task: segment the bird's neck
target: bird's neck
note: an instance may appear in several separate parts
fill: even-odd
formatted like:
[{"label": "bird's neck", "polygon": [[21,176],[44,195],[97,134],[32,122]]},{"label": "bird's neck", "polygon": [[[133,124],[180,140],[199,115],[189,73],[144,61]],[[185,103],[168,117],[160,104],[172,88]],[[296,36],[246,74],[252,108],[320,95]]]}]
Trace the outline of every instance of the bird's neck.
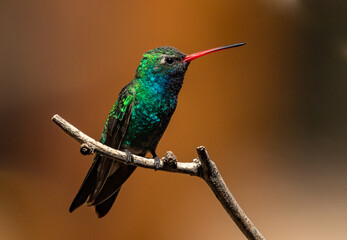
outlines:
[{"label": "bird's neck", "polygon": [[174,78],[166,76],[153,76],[149,75],[151,76],[146,76],[139,78],[138,77],[135,81],[137,82],[138,87],[149,94],[156,95],[159,97],[166,98],[177,98],[178,95],[183,83],[183,77],[181,78]]}]

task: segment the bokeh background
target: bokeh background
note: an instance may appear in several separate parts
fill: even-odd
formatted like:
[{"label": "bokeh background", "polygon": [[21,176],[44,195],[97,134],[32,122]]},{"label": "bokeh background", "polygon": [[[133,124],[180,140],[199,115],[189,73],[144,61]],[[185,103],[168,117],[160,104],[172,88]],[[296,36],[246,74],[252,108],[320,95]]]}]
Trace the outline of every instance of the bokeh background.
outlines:
[{"label": "bokeh background", "polygon": [[204,182],[190,176],[138,169],[126,183],[110,213],[104,219],[97,219],[92,208],[82,207],[70,215],[68,209],[92,161],[92,156],[84,157],[79,153],[79,144],[59,129],[49,118],[58,113],[90,136],[98,139],[108,112],[122,87],[132,79],[143,52],[161,45],[173,45],[183,52],[189,53],[237,42],[248,42],[246,46],[210,55],[195,61],[190,65],[179,99],[177,110],[158,148],[159,156],[165,155],[166,150],[172,150],[181,161],[190,161],[196,157],[195,147],[204,145],[219,168],[226,182],[244,210],[267,239],[345,239],[347,232],[347,83],[347,6],[346,1],[283,0],[232,1],[228,0],[204,1],[90,1],[0,0],[0,133],[0,239],[169,239],[245,239]]}]

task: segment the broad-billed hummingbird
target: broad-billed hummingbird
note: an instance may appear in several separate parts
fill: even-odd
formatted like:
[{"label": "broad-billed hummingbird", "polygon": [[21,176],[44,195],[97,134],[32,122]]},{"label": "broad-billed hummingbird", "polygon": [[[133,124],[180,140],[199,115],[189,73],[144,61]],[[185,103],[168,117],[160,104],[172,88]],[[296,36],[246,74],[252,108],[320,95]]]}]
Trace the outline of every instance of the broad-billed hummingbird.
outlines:
[{"label": "broad-billed hummingbird", "polygon": [[[122,89],[107,118],[101,137],[100,142],[113,148],[125,151],[127,154],[127,161],[132,162],[132,154],[143,156],[150,152],[153,156],[157,170],[161,162],[155,151],[158,143],[167,127],[171,117],[175,110],[177,103],[178,94],[183,84],[184,76],[191,61],[204,55],[226,49],[244,45],[246,43],[236,43],[238,44],[229,45],[199,52],[187,55],[172,47],[164,46],[145,52],[136,71],[134,79]],[[136,168],[136,166],[120,163],[101,155],[96,154],[91,167],[70,207],[69,211],[71,212],[86,202],[88,206],[94,206],[98,217],[102,217],[106,215],[112,206],[119,192],[122,185],[133,172]]]}]

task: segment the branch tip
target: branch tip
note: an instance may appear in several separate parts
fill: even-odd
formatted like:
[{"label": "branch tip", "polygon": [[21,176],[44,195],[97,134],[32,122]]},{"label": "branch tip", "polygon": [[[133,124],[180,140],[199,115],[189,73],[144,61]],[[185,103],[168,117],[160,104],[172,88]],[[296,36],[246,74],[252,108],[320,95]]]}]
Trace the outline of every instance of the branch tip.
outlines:
[{"label": "branch tip", "polygon": [[197,149],[197,153],[201,164],[202,176],[205,180],[210,177],[212,176],[212,169],[216,168],[215,164],[214,163],[210,158],[206,149],[204,146],[199,146]]},{"label": "branch tip", "polygon": [[200,160],[204,161],[208,161],[209,159],[209,158],[206,148],[204,146],[200,146],[198,147],[197,148],[197,152],[200,159]]}]

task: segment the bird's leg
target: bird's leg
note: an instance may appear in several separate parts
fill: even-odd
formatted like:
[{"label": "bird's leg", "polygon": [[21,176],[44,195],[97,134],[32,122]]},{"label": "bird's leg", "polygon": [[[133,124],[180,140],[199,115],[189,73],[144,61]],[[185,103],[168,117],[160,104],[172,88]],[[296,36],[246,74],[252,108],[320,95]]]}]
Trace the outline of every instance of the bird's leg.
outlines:
[{"label": "bird's leg", "polygon": [[126,161],[128,164],[133,163],[134,159],[133,155],[129,150],[125,149],[124,151],[126,154]]},{"label": "bird's leg", "polygon": [[160,160],[158,156],[157,155],[154,150],[152,151],[151,152],[152,156],[153,155],[154,162],[155,170],[158,170],[160,167]]}]

